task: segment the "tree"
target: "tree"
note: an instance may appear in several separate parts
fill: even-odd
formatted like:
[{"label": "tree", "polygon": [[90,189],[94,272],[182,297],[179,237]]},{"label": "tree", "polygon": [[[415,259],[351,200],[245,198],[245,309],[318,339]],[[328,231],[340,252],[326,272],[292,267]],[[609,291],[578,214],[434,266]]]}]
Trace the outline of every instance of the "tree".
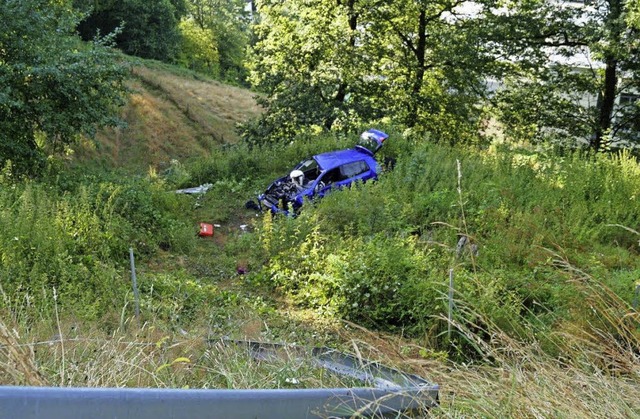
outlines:
[{"label": "tree", "polygon": [[365,63],[355,46],[357,20],[356,1],[336,2],[325,0],[306,2],[296,0],[287,2],[266,1],[259,4],[260,19],[254,30],[258,40],[252,49],[249,62],[250,80],[257,89],[265,93],[260,99],[268,111],[250,130],[254,136],[267,140],[294,136],[302,127],[317,126],[329,128],[342,116],[346,116],[353,107],[347,106],[347,96],[350,103],[361,104],[359,92],[368,84],[376,84],[375,80],[357,79],[357,75],[363,74]]},{"label": "tree", "polygon": [[493,60],[487,53],[478,32],[481,27],[478,21],[461,8],[463,0],[402,0],[391,2],[373,0],[366,6],[370,14],[370,32],[374,35],[373,42],[375,54],[382,60],[381,75],[387,81],[385,89],[393,99],[392,114],[407,126],[431,133],[434,139],[446,139],[452,142],[463,141],[466,134],[477,131],[480,115],[478,105],[484,97],[484,79]]},{"label": "tree", "polygon": [[389,2],[377,0],[293,0],[288,2],[266,1],[259,3],[260,22],[254,27],[258,40],[252,50],[249,65],[252,83],[266,94],[262,101],[268,111],[248,132],[263,137],[295,134],[301,128],[315,125],[327,129],[345,129],[385,117],[392,118],[417,130],[428,131],[436,138],[457,141],[463,137],[462,133],[478,122],[478,109],[475,105],[482,94],[480,83],[483,65],[488,62],[473,36],[478,25],[471,19],[456,15],[456,7],[461,2],[454,0],[422,1],[404,0]]},{"label": "tree", "polygon": [[[568,3],[549,0],[507,2],[506,8],[489,7],[485,9],[484,18],[488,26],[486,42],[496,46],[495,53],[511,64],[505,80],[506,88],[498,95],[506,123],[528,118],[532,125],[531,135],[540,139],[556,137],[564,141],[568,138],[587,144],[591,149],[598,150],[611,143],[627,144],[638,139],[638,131],[634,123],[640,115],[637,103],[617,100],[623,92],[637,92],[640,87],[638,75],[640,70],[638,30],[629,25],[633,20],[625,19],[627,0],[598,0],[587,3]],[[526,102],[518,102],[516,98],[526,98]]]},{"label": "tree", "polygon": [[179,27],[182,35],[182,43],[178,55],[178,63],[184,67],[203,73],[218,76],[220,71],[219,55],[217,47],[217,41],[213,32],[209,29],[204,29],[197,24],[192,18],[181,20]]},{"label": "tree", "polygon": [[[245,56],[250,37],[250,14],[245,9],[246,2],[242,0],[188,0],[188,13],[191,20],[203,31],[211,33],[212,41],[210,48],[217,52],[220,77],[224,80],[237,84],[246,85],[246,71],[244,67]],[[202,53],[208,53],[202,49]]]},{"label": "tree", "polygon": [[79,16],[73,12],[69,4],[60,1],[40,0],[5,0],[0,7],[0,19],[3,23],[3,29],[0,33],[0,118],[0,164],[5,168],[10,161],[14,175],[36,174],[43,166],[46,157],[61,151],[70,145],[81,135],[93,135],[97,126],[115,123],[114,108],[122,103],[126,70],[114,52],[104,47],[109,38],[97,39],[85,45],[74,34]]},{"label": "tree", "polygon": [[113,33],[117,28],[116,44],[123,52],[144,58],[156,59],[167,62],[171,61],[177,56],[181,41],[180,32],[178,27],[180,20],[186,13],[186,4],[184,0],[74,0],[74,5],[87,14],[77,27],[84,40],[91,40],[98,34]]},{"label": "tree", "polygon": [[626,2],[627,12],[627,22],[631,28],[632,27],[636,29],[640,29],[640,2]]}]

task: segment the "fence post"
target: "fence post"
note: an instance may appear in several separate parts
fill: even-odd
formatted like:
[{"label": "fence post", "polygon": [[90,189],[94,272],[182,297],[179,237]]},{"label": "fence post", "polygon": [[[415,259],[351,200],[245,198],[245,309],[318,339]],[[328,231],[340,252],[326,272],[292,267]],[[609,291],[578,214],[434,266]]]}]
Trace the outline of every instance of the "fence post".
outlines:
[{"label": "fence post", "polygon": [[136,319],[139,323],[139,295],[138,291],[136,274],[134,257],[133,248],[130,248],[129,251],[130,255],[131,273],[132,283],[134,295],[135,303],[135,313]]},{"label": "fence post", "polygon": [[449,274],[449,279],[448,302],[448,334],[447,332],[449,343],[451,340],[451,328],[452,320],[453,302],[454,284],[454,280],[453,269],[450,269]]}]

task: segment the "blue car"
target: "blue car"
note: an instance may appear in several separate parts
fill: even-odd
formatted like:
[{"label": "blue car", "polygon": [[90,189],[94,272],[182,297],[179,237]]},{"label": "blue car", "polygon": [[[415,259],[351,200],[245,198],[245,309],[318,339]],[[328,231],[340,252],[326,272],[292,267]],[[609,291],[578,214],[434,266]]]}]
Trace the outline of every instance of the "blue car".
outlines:
[{"label": "blue car", "polygon": [[255,207],[262,211],[269,210],[274,213],[289,214],[298,211],[306,199],[311,200],[322,197],[333,190],[349,186],[354,182],[377,179],[381,168],[374,157],[375,153],[381,148],[388,135],[380,130],[370,129],[362,134],[358,143],[354,148],[350,149],[329,152],[316,155],[299,163],[289,174],[276,180],[267,188],[266,192],[258,196],[258,204],[248,205],[248,207]]}]

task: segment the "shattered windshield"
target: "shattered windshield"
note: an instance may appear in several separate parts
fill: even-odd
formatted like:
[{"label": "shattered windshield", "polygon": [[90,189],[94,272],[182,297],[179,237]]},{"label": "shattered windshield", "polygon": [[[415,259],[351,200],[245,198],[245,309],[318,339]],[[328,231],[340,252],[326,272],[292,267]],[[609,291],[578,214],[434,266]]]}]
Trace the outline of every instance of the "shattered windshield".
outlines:
[{"label": "shattered windshield", "polygon": [[316,160],[311,158],[300,163],[295,169],[300,170],[304,173],[304,183],[310,182],[314,180],[319,176],[320,172],[320,168]]},{"label": "shattered windshield", "polygon": [[299,164],[296,168],[297,169],[302,171],[305,172],[308,170],[312,170],[317,168],[318,166],[317,162],[312,158],[305,160]]}]

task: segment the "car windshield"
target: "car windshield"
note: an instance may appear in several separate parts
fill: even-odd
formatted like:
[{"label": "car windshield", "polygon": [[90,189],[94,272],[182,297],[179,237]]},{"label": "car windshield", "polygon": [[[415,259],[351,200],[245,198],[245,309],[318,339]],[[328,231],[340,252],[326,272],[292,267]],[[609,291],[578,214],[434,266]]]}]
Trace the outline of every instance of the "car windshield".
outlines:
[{"label": "car windshield", "polygon": [[320,173],[320,169],[318,164],[316,160],[312,158],[303,161],[294,168],[301,171],[304,173],[304,183],[310,182],[314,180],[318,177]]}]

